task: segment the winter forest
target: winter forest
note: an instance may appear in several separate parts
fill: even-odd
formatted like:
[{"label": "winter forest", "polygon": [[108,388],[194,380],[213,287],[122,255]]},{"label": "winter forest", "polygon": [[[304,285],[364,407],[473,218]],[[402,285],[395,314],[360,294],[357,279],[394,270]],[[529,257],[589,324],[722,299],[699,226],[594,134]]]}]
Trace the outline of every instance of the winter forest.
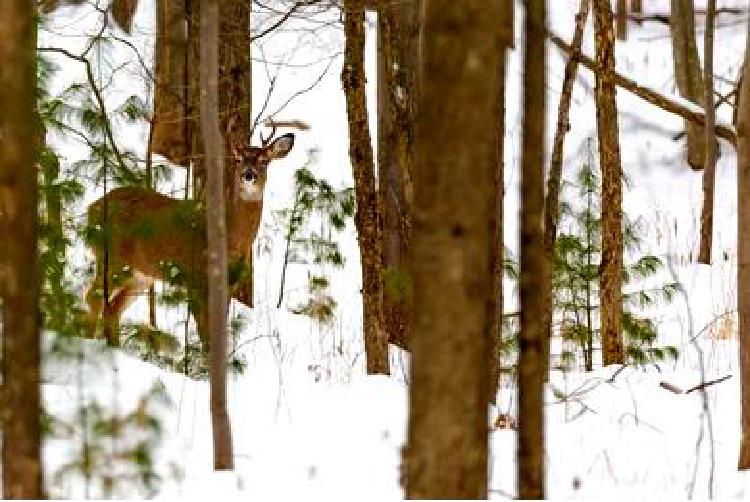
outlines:
[{"label": "winter forest", "polygon": [[750,3],[742,0],[0,0],[0,468],[3,499],[267,499],[745,499],[750,497],[750,102]]}]

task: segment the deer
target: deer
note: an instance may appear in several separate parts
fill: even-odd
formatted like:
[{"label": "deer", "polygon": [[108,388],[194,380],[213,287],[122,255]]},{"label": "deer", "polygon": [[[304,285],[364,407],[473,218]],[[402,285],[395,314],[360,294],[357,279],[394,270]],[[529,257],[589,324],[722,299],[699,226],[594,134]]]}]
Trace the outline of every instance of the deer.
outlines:
[{"label": "deer", "polygon": [[[146,187],[120,187],[111,191],[90,205],[87,212],[88,226],[87,244],[94,254],[95,273],[85,298],[89,309],[89,323],[94,334],[100,318],[104,316],[103,335],[110,345],[119,346],[119,323],[122,312],[157,280],[168,279],[188,288],[198,300],[190,304],[204,352],[208,350],[208,331],[207,292],[208,284],[205,209],[199,201],[172,198]],[[251,253],[261,218],[268,166],[273,161],[286,157],[294,145],[294,133],[287,133],[275,138],[276,125],[267,139],[261,135],[261,147],[256,147],[231,136],[231,123],[227,132],[234,169],[227,170],[231,177],[226,192],[227,220],[227,260],[229,264],[242,264]],[[108,291],[108,301],[104,301],[104,290]],[[230,298],[233,287],[230,283]]]}]

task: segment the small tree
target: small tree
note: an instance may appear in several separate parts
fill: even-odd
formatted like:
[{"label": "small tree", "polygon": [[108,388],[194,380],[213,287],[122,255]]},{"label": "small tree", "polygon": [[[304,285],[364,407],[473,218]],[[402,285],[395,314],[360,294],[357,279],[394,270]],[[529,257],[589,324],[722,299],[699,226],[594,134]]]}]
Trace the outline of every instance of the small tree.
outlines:
[{"label": "small tree", "polygon": [[[566,183],[566,190],[570,195],[569,201],[580,200],[580,204],[576,206],[565,200],[560,209],[564,231],[557,237],[555,247],[554,278],[555,307],[562,337],[569,347],[562,352],[562,366],[567,367],[581,354],[586,371],[592,371],[594,364],[594,345],[600,338],[599,306],[597,302],[602,257],[601,180],[594,163],[593,146],[589,141],[589,160],[581,166],[574,181]],[[638,287],[645,280],[651,278],[661,270],[662,262],[657,256],[645,254],[622,266],[622,285],[635,284],[635,288],[623,293],[624,307],[622,327],[628,362],[637,364],[654,363],[669,357],[676,357],[676,349],[672,347],[658,347],[654,345],[658,334],[656,326],[652,320],[640,314],[635,310],[671,301],[677,284],[669,283],[649,289]],[[624,216],[623,240],[626,253],[637,254],[641,246],[640,226]]]}]

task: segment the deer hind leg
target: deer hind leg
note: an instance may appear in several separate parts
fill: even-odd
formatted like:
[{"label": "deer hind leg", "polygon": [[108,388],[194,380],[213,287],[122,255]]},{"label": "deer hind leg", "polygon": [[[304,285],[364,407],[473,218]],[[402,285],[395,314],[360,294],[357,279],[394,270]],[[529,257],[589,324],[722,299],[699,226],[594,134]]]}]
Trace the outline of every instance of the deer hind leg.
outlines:
[{"label": "deer hind leg", "polygon": [[129,278],[116,292],[111,298],[106,310],[106,321],[104,325],[105,332],[104,335],[108,342],[112,346],[120,346],[119,331],[120,320],[123,312],[134,303],[140,293],[145,292],[153,282],[151,279],[136,272],[133,277]]}]

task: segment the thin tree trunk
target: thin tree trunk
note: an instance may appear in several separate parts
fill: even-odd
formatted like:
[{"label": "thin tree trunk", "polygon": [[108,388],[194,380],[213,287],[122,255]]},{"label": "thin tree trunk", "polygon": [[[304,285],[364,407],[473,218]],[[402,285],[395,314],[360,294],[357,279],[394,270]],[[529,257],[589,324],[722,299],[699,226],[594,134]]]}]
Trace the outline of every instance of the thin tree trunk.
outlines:
[{"label": "thin tree trunk", "polygon": [[545,0],[529,0],[526,5],[523,92],[523,109],[521,198],[520,257],[520,341],[518,365],[519,423],[517,454],[517,470],[518,496],[522,499],[541,499],[545,497],[544,440],[544,370],[547,365],[544,361],[544,300],[538,289],[538,279],[547,275],[543,244],[542,221],[544,198],[544,149],[540,146],[545,144],[546,74],[545,37],[546,11]]},{"label": "thin tree trunk", "polygon": [[[681,96],[701,106],[704,106],[704,88],[696,42],[694,20],[694,0],[671,0],[671,10],[670,29],[673,46],[673,57],[676,83]],[[698,170],[704,168],[705,154],[705,131],[701,128],[692,123],[686,123],[687,143],[687,160],[692,169]]]},{"label": "thin tree trunk", "polygon": [[738,220],[737,239],[738,244],[737,259],[738,264],[737,289],[740,376],[741,386],[740,400],[741,404],[741,437],[738,470],[750,470],[750,80],[746,73],[750,67],[750,22],[748,22],[748,33],[745,56],[744,69],[745,73],[738,97],[738,117],[737,130],[738,134],[737,149],[737,195],[738,207],[737,216]]},{"label": "thin tree trunk", "polygon": [[374,161],[367,115],[365,87],[364,53],[365,35],[363,0],[346,0],[344,4],[344,27],[346,40],[342,81],[345,92],[349,130],[349,153],[354,173],[356,200],[355,224],[357,229],[362,271],[363,321],[367,374],[389,374],[388,341],[383,318],[383,251],[382,228],[374,168]]},{"label": "thin tree trunk", "polygon": [[[632,14],[641,15],[643,11],[642,8],[642,0],[631,0],[631,4],[630,7]],[[636,24],[641,25],[642,25],[642,20],[638,19],[636,19]]]},{"label": "thin tree trunk", "polygon": [[390,343],[408,348],[410,339],[411,289],[406,278],[410,275],[407,268],[413,198],[411,181],[414,152],[414,114],[416,110],[417,89],[419,22],[421,0],[405,3],[386,3],[380,8],[378,16],[378,151],[379,195],[382,204],[383,226],[383,253],[385,276],[383,304],[384,314],[384,326]]},{"label": "thin tree trunk", "polygon": [[566,134],[570,128],[569,117],[571,99],[578,68],[578,58],[576,54],[580,53],[586,21],[589,13],[590,0],[580,0],[572,44],[574,52],[569,55],[565,68],[557,119],[556,131],[554,138],[547,184],[547,191],[544,208],[544,242],[545,260],[547,264],[546,271],[541,289],[544,296],[544,348],[542,360],[545,376],[548,368],[550,354],[549,347],[549,342],[553,332],[554,298],[553,281],[556,234],[559,221],[559,200],[564,154],[564,142]]},{"label": "thin tree trunk", "polygon": [[706,114],[705,135],[705,144],[706,154],[703,181],[703,206],[701,216],[701,237],[698,261],[701,263],[710,264],[711,260],[712,236],[713,232],[713,213],[715,182],[716,158],[715,110],[713,88],[714,23],[715,19],[715,0],[708,0],[707,4],[706,25],[704,44],[705,110]]},{"label": "thin tree trunk", "polygon": [[431,498],[474,499],[487,497],[489,364],[493,298],[492,281],[496,243],[493,229],[496,209],[497,133],[501,46],[499,22],[500,2],[433,0],[426,3],[420,102],[417,113],[414,176],[415,197],[411,263],[415,286],[408,445],[404,453],[407,498]]},{"label": "thin tree trunk", "polygon": [[36,35],[37,29],[36,4],[27,0],[0,0],[0,100],[0,209],[0,232],[3,242],[0,246],[0,298],[2,310],[2,423],[4,440],[2,444],[2,475],[3,497],[7,499],[44,499],[41,468],[40,389],[38,222],[38,207],[37,156],[41,134],[36,111]]},{"label": "thin tree trunk", "polygon": [[201,88],[201,117],[207,164],[206,207],[208,254],[208,305],[202,304],[201,309],[208,307],[208,320],[211,344],[210,357],[210,404],[212,420],[215,470],[232,470],[233,464],[231,429],[226,407],[226,361],[227,281],[226,220],[224,198],[224,147],[219,124],[219,87],[218,83],[219,67],[219,9],[218,0],[203,0],[201,8],[201,57],[202,65],[200,70]]},{"label": "thin tree trunk", "polygon": [[602,350],[603,365],[623,364],[625,356],[622,334],[622,276],[623,254],[622,215],[622,173],[619,140],[618,121],[613,73],[615,68],[615,49],[611,8],[608,0],[594,0],[594,22],[596,34],[596,44],[597,62],[605,71],[596,74],[596,97],[600,163],[602,174],[602,254],[600,269],[600,307]]},{"label": "thin tree trunk", "polygon": [[628,0],[617,0],[616,22],[617,38],[624,41],[627,40],[628,16]]}]

